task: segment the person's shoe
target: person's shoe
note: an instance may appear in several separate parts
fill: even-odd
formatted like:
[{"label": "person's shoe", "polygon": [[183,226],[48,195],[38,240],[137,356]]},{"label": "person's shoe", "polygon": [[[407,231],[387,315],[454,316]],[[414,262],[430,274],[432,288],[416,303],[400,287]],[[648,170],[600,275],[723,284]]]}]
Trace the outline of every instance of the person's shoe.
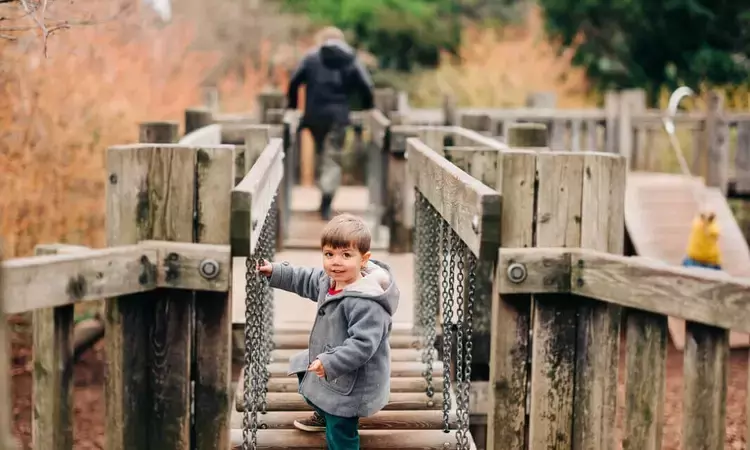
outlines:
[{"label": "person's shoe", "polygon": [[308,418],[300,420],[295,420],[293,424],[298,429],[304,431],[310,432],[325,431],[326,426],[326,422],[324,417],[318,414],[317,412],[313,412],[313,414]]}]

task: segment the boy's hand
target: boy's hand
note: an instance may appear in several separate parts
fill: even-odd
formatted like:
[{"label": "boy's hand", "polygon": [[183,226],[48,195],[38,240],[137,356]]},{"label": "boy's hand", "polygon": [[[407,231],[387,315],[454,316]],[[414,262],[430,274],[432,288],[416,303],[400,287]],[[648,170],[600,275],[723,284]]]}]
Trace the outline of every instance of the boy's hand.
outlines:
[{"label": "boy's hand", "polygon": [[308,371],[314,372],[317,375],[322,378],[325,377],[325,370],[320,360],[316,359],[316,360],[312,362],[308,368]]},{"label": "boy's hand", "polygon": [[270,277],[273,269],[271,264],[267,261],[266,260],[263,260],[256,262],[256,270],[260,273],[268,277]]}]

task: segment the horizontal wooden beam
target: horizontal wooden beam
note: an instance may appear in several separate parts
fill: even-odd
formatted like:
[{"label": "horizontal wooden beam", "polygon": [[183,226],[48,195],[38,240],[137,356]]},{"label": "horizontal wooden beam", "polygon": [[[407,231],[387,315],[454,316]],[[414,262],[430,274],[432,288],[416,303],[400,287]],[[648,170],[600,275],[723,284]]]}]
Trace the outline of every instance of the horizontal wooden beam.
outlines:
[{"label": "horizontal wooden beam", "polygon": [[231,239],[232,255],[238,257],[249,257],[255,249],[265,220],[268,215],[284,174],[284,161],[283,140],[279,138],[272,138],[243,179],[231,192]]},{"label": "horizontal wooden beam", "polygon": [[[231,273],[230,249],[228,245],[215,245],[157,241],[144,241],[139,244],[83,251],[79,253],[59,254],[10,259],[0,264],[4,281],[2,295],[6,314],[16,314],[43,308],[52,308],[60,306],[147,291],[158,288],[166,288],[228,292]],[[205,268],[206,277],[201,272],[201,265]]]},{"label": "horizontal wooden beam", "polygon": [[497,280],[499,294],[542,293],[571,293],[631,308],[740,332],[750,333],[750,280],[733,277],[721,271],[675,266],[650,259],[638,257],[629,257],[590,250],[570,248],[502,248],[499,253],[498,275]]},{"label": "horizontal wooden beam", "polygon": [[499,226],[501,203],[501,195],[457,167],[417,138],[407,138],[409,172],[415,186],[447,222],[475,255],[481,255],[481,244],[490,243],[499,244],[499,232],[492,228]]}]

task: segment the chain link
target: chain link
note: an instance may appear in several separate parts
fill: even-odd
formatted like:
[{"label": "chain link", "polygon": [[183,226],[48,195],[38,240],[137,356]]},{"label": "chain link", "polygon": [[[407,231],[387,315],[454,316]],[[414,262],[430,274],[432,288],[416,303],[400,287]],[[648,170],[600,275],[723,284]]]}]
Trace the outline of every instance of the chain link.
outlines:
[{"label": "chain link", "polygon": [[273,346],[273,290],[270,286],[267,278],[256,271],[255,264],[261,260],[273,261],[275,256],[277,219],[276,196],[274,196],[267,215],[263,223],[254,252],[246,261],[246,275],[245,328],[244,339],[245,351],[243,379],[244,383],[243,446],[243,450],[257,449],[257,430],[266,426],[259,426],[258,413],[265,414],[267,407],[267,385],[270,374],[268,367]]},{"label": "chain link", "polygon": [[449,414],[451,407],[450,378],[451,351],[452,335],[451,337],[452,325],[453,303],[453,271],[450,247],[450,243],[452,236],[450,232],[450,225],[443,218],[441,224],[442,243],[441,247],[442,257],[442,320],[443,340],[442,344],[443,350],[443,423],[445,432],[449,432]]},{"label": "chain link", "polygon": [[415,190],[416,197],[415,208],[415,219],[417,224],[416,245],[416,270],[417,278],[414,283],[417,287],[415,313],[418,323],[419,335],[422,340],[422,350],[421,359],[425,366],[422,374],[425,380],[425,393],[430,398],[434,397],[435,390],[433,384],[433,364],[435,353],[436,325],[438,313],[440,262],[436,254],[440,244],[439,237],[440,232],[439,223],[439,214],[419,191]]}]

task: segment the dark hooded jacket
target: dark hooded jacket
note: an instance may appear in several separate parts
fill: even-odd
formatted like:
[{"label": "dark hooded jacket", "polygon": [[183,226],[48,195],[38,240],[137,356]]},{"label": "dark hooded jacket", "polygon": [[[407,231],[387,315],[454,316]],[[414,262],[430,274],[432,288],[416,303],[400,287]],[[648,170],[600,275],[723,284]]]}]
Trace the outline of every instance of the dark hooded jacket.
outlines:
[{"label": "dark hooded jacket", "polygon": [[364,110],[373,108],[373,83],[368,73],[356,56],[354,49],[341,40],[333,39],[310,51],[305,56],[291,78],[288,89],[287,108],[296,109],[298,105],[298,90],[301,84],[306,84],[305,110],[300,127],[315,125],[349,124],[349,96],[356,94],[361,96]]}]

